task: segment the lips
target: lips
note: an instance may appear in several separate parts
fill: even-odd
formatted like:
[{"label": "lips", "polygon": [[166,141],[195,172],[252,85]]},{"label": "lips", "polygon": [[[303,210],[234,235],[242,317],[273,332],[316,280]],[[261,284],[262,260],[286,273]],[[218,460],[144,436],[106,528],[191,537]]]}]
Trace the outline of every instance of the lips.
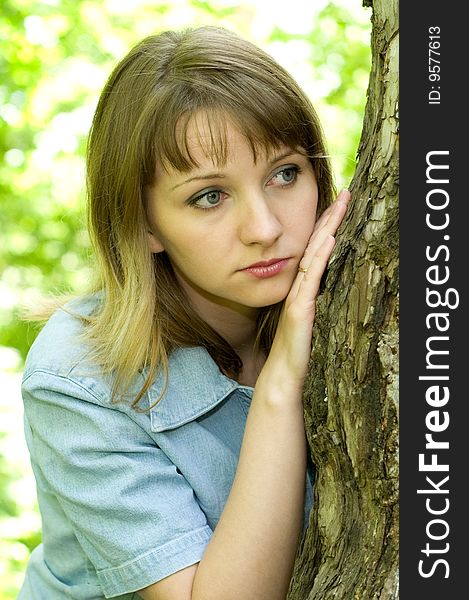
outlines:
[{"label": "lips", "polygon": [[254,263],[241,271],[249,274],[259,279],[269,278],[274,276],[281,272],[287,264],[291,257],[286,258],[276,258],[265,261]]},{"label": "lips", "polygon": [[289,260],[286,258],[274,258],[269,260],[256,263],[254,263],[248,267],[247,266],[244,270],[248,269],[257,268],[268,267],[272,265],[280,262],[284,260]]}]

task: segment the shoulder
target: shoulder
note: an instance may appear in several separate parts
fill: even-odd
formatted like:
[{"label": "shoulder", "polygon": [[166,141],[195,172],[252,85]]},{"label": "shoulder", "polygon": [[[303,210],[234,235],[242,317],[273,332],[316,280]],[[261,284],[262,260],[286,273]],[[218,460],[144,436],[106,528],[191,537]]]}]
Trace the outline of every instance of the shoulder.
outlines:
[{"label": "shoulder", "polygon": [[[95,296],[76,299],[55,312],[37,336],[29,351],[24,369],[22,390],[24,399],[36,399],[41,396],[59,393],[63,397],[74,398],[132,413],[133,418],[137,418],[130,408],[134,399],[144,383],[147,372],[137,373],[135,381],[121,402],[114,404],[112,398],[114,374],[105,374],[93,360],[92,348],[85,336],[86,318],[99,308],[100,297]],[[221,372],[205,348],[199,347],[176,348],[169,356],[167,380],[161,369],[139,406],[150,411],[151,427],[155,433],[177,428],[207,413],[240,386]]]},{"label": "shoulder", "polygon": [[[99,307],[100,299],[99,294],[75,299],[55,311],[39,333],[31,346],[27,356],[23,373],[23,388],[31,378],[37,385],[51,386],[55,382],[64,392],[68,386],[86,386],[91,379],[94,383],[92,387],[96,387],[96,382],[104,382],[105,378],[90,357],[92,349],[85,336],[86,318],[92,315]],[[109,387],[106,381],[105,389]]]},{"label": "shoulder", "polygon": [[25,376],[38,368],[49,369],[59,373],[69,372],[73,367],[74,363],[80,360],[90,351],[90,347],[84,340],[83,336],[85,324],[83,319],[89,316],[98,308],[99,300],[97,295],[75,299],[56,310],[40,331],[32,345],[28,353],[25,365]]}]

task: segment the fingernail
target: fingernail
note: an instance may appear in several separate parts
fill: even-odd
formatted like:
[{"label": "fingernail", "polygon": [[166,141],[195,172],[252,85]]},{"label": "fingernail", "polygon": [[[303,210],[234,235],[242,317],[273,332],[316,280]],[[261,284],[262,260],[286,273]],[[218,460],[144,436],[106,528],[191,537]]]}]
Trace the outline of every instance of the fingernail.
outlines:
[{"label": "fingernail", "polygon": [[348,203],[350,199],[350,194],[348,189],[342,189],[337,198],[337,203],[348,205]]}]

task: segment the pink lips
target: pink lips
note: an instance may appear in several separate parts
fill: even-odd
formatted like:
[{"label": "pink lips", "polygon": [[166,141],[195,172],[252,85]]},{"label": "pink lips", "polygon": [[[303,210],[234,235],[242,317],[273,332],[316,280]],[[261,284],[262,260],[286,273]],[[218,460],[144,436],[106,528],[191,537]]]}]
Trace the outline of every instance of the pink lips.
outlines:
[{"label": "pink lips", "polygon": [[289,260],[289,258],[277,258],[266,261],[257,262],[242,270],[257,278],[262,279],[271,277],[277,275],[285,267]]}]

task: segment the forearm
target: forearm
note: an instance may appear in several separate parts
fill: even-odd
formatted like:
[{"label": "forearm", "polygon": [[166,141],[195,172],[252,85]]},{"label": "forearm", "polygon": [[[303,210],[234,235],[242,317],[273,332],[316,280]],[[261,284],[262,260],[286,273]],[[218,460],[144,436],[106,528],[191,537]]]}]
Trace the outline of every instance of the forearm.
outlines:
[{"label": "forearm", "polygon": [[167,578],[167,585],[162,581],[154,585],[156,595],[143,594],[145,598],[203,600],[285,600],[302,525],[306,467],[306,447],[301,396],[311,350],[311,339],[315,313],[315,302],[321,279],[335,243],[334,236],[345,214],[350,193],[344,190],[333,205],[325,210],[315,225],[314,230],[300,263],[300,269],[284,302],[273,343],[266,362],[259,376],[247,422],[237,471],[231,492],[213,536],[200,562]]},{"label": "forearm", "polygon": [[298,392],[287,391],[289,397],[285,398],[279,388],[263,382],[261,377],[254,394],[247,422],[236,476],[227,502],[213,536],[198,567],[193,586],[192,600],[251,600],[284,600],[291,575],[300,534],[302,530],[306,464],[306,448],[302,407]]}]

